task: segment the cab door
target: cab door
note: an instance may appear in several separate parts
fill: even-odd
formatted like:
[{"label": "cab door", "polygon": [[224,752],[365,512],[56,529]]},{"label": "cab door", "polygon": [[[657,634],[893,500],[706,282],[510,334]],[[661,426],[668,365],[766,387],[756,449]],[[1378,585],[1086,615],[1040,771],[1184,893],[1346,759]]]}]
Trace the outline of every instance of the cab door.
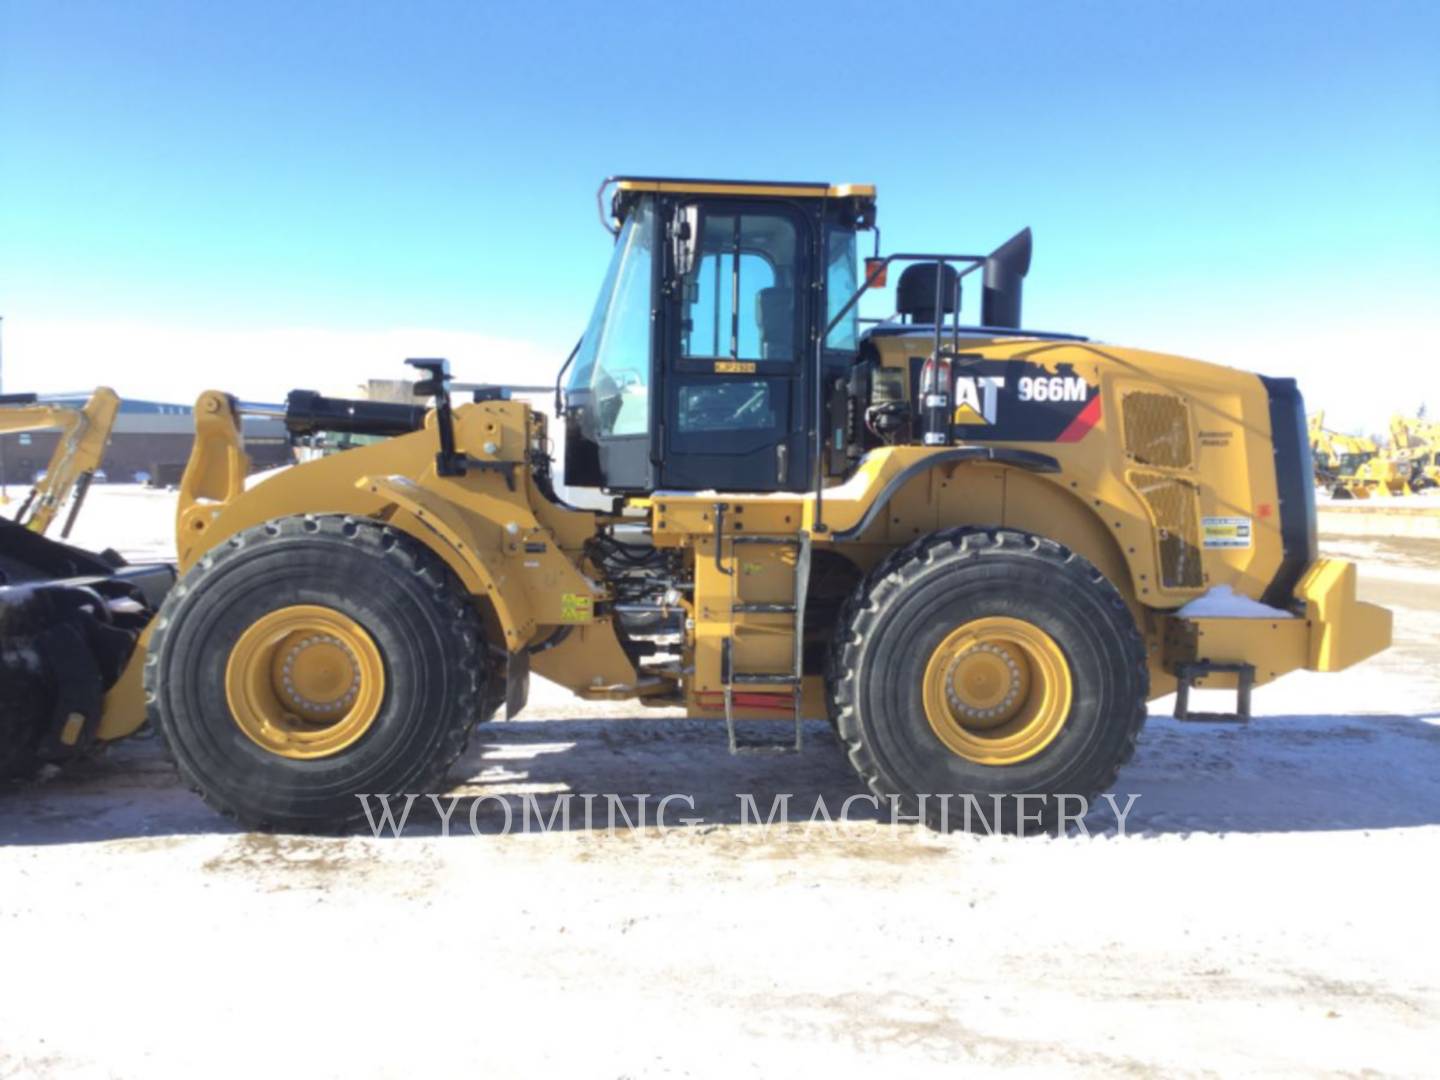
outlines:
[{"label": "cab door", "polygon": [[808,476],[804,386],[812,300],[813,230],[807,216],[786,203],[706,200],[678,205],[674,228],[694,229],[688,269],[672,275],[667,291],[663,383],[663,415],[657,436],[659,487],[678,490],[772,491],[805,489]]}]

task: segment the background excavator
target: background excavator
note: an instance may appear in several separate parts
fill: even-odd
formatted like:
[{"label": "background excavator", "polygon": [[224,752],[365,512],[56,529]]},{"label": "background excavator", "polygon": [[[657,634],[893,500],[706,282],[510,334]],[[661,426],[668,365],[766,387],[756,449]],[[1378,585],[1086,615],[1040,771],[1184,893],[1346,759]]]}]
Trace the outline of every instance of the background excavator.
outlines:
[{"label": "background excavator", "polygon": [[[1355,566],[1318,554],[1311,458],[1303,401],[1293,381],[1022,326],[1020,294],[1032,260],[1028,229],[986,254],[902,253],[858,255],[877,214],[872,186],[626,177],[601,185],[600,216],[617,241],[590,323],[556,380],[565,487],[604,497],[603,509],[580,509],[560,497],[548,417],[492,386],[455,401],[445,361],[417,360],[416,404],[336,400],[297,390],[285,408],[292,437],[347,431],[368,441],[279,472],[248,488],[240,405],[223,391],[202,394],[175,518],[179,581],[167,591],[166,568],[119,567],[0,586],[4,735],[14,768],[43,754],[123,739],[150,719],[186,781],[216,809],[252,827],[328,831],[361,819],[360,794],[437,791],[477,722],[523,709],[532,670],[591,700],[632,700],[714,719],[731,751],[800,749],[808,717],[825,717],[869,791],[935,827],[1053,828],[1068,799],[1104,791],[1134,749],[1150,699],[1176,691],[1178,718],[1247,721],[1252,688],[1297,669],[1339,671],[1390,644],[1390,613],[1357,600]],[[1197,714],[1188,697],[1196,686],[1233,690],[1233,713]],[[859,300],[894,284],[890,318],[861,321]],[[980,817],[960,817],[954,799],[973,800]]]},{"label": "background excavator", "polygon": [[13,522],[44,536],[68,501],[70,505],[60,536],[67,539],[104,457],[121,401],[110,387],[98,387],[81,408],[39,401],[34,394],[0,395],[0,434],[57,431],[59,438],[46,467],[13,514],[6,514]]}]

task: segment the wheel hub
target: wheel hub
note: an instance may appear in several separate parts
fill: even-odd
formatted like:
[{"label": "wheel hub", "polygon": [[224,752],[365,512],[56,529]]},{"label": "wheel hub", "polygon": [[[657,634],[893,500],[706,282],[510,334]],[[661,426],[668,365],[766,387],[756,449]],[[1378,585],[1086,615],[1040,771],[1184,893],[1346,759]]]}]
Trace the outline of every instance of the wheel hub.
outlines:
[{"label": "wheel hub", "polygon": [[363,626],[336,610],[316,605],[295,605],[267,613],[248,627],[233,647],[226,668],[226,693],[232,716],[242,732],[261,747],[284,757],[303,760],[330,756],[356,743],[372,726],[384,696],[385,668],[373,640]]},{"label": "wheel hub", "polygon": [[361,679],[359,665],[353,653],[339,638],[329,634],[318,634],[300,639],[283,652],[276,651],[282,661],[280,673],[281,697],[305,714],[334,714],[348,707],[358,695]]},{"label": "wheel hub", "polygon": [[1026,682],[1019,665],[1024,660],[1005,646],[991,642],[982,642],[955,656],[950,663],[945,680],[947,701],[953,711],[966,720],[969,726],[988,727],[996,725],[1013,716]]},{"label": "wheel hub", "polygon": [[1068,662],[1054,640],[1036,625],[1010,617],[986,617],[965,623],[946,636],[934,650],[925,668],[923,694],[926,715],[933,732],[948,749],[966,759],[989,765],[1015,764],[1035,756],[1057,736],[1068,715],[1074,692]]}]

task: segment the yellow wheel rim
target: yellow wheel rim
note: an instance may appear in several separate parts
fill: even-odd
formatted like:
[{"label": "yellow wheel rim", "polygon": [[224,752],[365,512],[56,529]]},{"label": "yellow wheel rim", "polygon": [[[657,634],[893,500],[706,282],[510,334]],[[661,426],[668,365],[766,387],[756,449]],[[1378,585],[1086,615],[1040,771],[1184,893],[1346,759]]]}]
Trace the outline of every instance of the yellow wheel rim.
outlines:
[{"label": "yellow wheel rim", "polygon": [[924,672],[923,699],[928,722],[937,737],[949,750],[968,760],[987,765],[1009,765],[1031,759],[1051,743],[1063,727],[1072,705],[1073,685],[1069,666],[1060,648],[1050,636],[1032,624],[1019,619],[995,616],[973,620],[950,632],[932,653]]},{"label": "yellow wheel rim", "polygon": [[291,759],[315,759],[333,755],[356,743],[372,726],[384,696],[385,678],[380,653],[369,634],[355,621],[331,608],[297,604],[270,612],[251,625],[232,647],[225,673],[226,696],[234,720],[247,737],[266,750]]}]

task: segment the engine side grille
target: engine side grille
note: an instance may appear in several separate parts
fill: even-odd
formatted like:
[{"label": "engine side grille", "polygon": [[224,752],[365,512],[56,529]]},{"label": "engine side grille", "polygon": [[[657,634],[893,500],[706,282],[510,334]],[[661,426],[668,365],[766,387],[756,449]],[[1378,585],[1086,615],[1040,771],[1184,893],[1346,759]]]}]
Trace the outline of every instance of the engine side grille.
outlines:
[{"label": "engine side grille", "polygon": [[1189,468],[1192,463],[1191,434],[1188,408],[1182,399],[1172,394],[1136,391],[1124,395],[1123,404],[1125,446],[1138,463],[1163,468]]},{"label": "engine side grille", "polygon": [[1154,518],[1157,534],[1161,583],[1165,588],[1198,588],[1203,582],[1197,517],[1198,491],[1194,484],[1184,479],[1157,473],[1134,473],[1129,481],[1146,501]]}]

